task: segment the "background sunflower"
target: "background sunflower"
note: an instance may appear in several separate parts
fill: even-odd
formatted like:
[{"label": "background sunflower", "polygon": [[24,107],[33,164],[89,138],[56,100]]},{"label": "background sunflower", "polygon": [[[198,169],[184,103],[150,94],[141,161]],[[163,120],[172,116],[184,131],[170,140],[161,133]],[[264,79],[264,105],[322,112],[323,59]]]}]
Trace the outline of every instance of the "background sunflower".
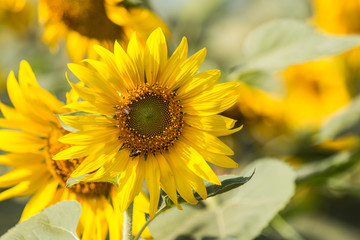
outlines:
[{"label": "background sunflower", "polygon": [[[9,188],[0,193],[0,201],[15,197],[32,195],[23,212],[20,222],[37,213],[45,208],[63,200],[76,200],[81,203],[82,212],[76,234],[83,239],[105,239],[108,234],[111,239],[119,239],[122,235],[122,217],[120,211],[112,206],[116,192],[111,183],[98,183],[82,184],[65,189],[65,184],[71,173],[84,160],[79,158],[56,162],[51,159],[53,155],[70,146],[57,142],[58,138],[66,133],[55,115],[68,111],[60,108],[64,105],[51,94],[40,87],[36,81],[35,76],[27,62],[23,61],[20,66],[18,83],[12,71],[9,76],[7,82],[7,89],[14,108],[1,104],[1,111],[4,116],[0,121],[0,125],[14,130],[0,130],[0,149],[9,153],[0,156],[0,163],[14,169],[0,177],[0,188]],[[140,212],[147,209],[148,200],[145,194],[140,194],[135,204],[135,210],[138,220],[133,231],[138,231],[145,221],[145,212]],[[77,100],[78,95],[71,91],[67,96],[67,103]],[[144,237],[151,237],[146,230]]]},{"label": "background sunflower", "polygon": [[[256,173],[246,185],[228,194],[201,201],[195,208],[182,205],[183,211],[171,210],[154,219],[149,226],[154,237],[160,239],[187,237],[219,237],[229,235],[237,235],[244,239],[359,239],[359,168],[357,155],[359,130],[357,101],[359,90],[359,51],[355,50],[330,58],[342,51],[330,52],[322,55],[318,52],[330,45],[328,39],[314,37],[314,33],[303,31],[309,24],[322,32],[327,32],[334,44],[333,49],[347,45],[332,35],[340,35],[345,39],[350,39],[349,33],[356,34],[357,1],[322,1],[328,5],[321,9],[315,0],[230,0],[226,1],[216,0],[179,1],[149,0],[153,10],[171,29],[172,37],[167,43],[170,53],[175,50],[182,37],[186,36],[189,42],[189,57],[203,47],[207,47],[207,56],[200,68],[200,73],[209,69],[221,69],[222,75],[219,81],[240,81],[238,104],[223,114],[237,120],[239,125],[244,124],[244,128],[238,133],[220,138],[236,153],[232,157],[240,166],[235,170],[210,165],[217,175],[228,174],[250,176],[256,166]],[[36,1],[30,1],[35,6],[31,10],[32,21],[19,31],[9,26],[21,23],[20,15],[15,18],[0,18],[0,62],[4,82],[10,70],[18,71],[20,59],[27,59],[36,73],[39,84],[65,102],[65,94],[70,89],[64,78],[64,72],[68,71],[70,80],[76,79],[66,66],[69,61],[65,43],[59,43],[58,52],[50,51],[41,39],[45,29],[33,19],[38,15]],[[18,222],[28,197],[13,198],[0,202],[0,235]],[[294,183],[286,174],[289,169],[280,169],[271,164],[264,169],[253,160],[269,156],[292,164],[296,173],[296,195],[289,201],[292,194],[285,184]],[[253,69],[245,74],[234,74],[255,61],[253,53],[260,57],[265,55],[259,49],[274,53],[270,45],[283,54],[280,59],[273,54],[264,69]],[[105,10],[110,21],[120,25],[115,18],[125,1],[106,1],[119,8],[111,15],[109,9]],[[303,59],[285,72],[294,57],[307,55],[312,52],[312,58]],[[324,21],[324,26],[314,19],[325,11],[326,17],[343,16]],[[258,40],[253,36],[271,25],[275,27]],[[2,102],[11,105],[7,93],[2,91],[0,97]],[[268,203],[274,203],[286,195],[286,199],[276,207]],[[11,169],[1,164],[0,174],[4,174]],[[281,68],[268,69],[282,62]],[[336,87],[340,90],[342,98],[338,98]],[[85,45],[78,45],[77,49],[83,51]],[[133,5],[146,1],[130,1]],[[332,82],[336,82],[334,89],[328,86]],[[346,103],[345,109],[337,108]],[[298,41],[292,42],[294,35]],[[263,186],[258,183],[262,178]],[[184,223],[178,228],[178,222]],[[304,46],[303,42],[312,43]]]}]

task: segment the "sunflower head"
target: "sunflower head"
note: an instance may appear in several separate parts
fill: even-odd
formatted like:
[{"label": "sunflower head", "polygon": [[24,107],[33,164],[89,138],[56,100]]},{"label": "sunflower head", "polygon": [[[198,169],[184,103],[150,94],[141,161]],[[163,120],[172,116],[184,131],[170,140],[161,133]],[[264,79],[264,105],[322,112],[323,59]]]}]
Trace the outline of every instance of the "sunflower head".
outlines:
[{"label": "sunflower head", "polygon": [[127,43],[132,33],[136,30],[142,37],[146,38],[153,29],[160,26],[167,30],[165,23],[158,18],[154,13],[147,9],[134,6],[128,7],[119,2],[100,0],[60,0],[56,1],[48,0],[40,0],[39,13],[41,21],[45,24],[44,41],[51,47],[56,47],[60,39],[65,37],[67,41],[67,47],[69,55],[74,61],[80,61],[85,54],[91,57],[97,56],[92,47],[95,43],[101,45],[109,49],[113,49],[113,44],[115,40],[119,41],[124,47]]},{"label": "sunflower head", "polygon": [[293,128],[318,128],[333,112],[349,103],[350,99],[350,94],[347,88],[347,74],[342,60],[338,58],[332,58],[293,66],[286,69],[283,73],[286,89],[286,96],[284,101],[285,107],[285,112],[284,114],[289,126]]},{"label": "sunflower head", "polygon": [[359,17],[360,11],[360,2],[357,0],[348,0],[344,1],[334,0],[314,0],[313,3],[315,9],[315,13],[314,20],[316,25],[325,31],[330,33],[339,34],[356,34],[360,32],[360,21]]},{"label": "sunflower head", "polygon": [[183,124],[183,116],[182,107],[180,104],[180,100],[176,100],[176,92],[168,92],[166,88],[158,86],[156,83],[154,85],[144,84],[132,90],[123,100],[122,104],[116,107],[115,111],[119,129],[119,139],[124,140],[124,147],[131,150],[131,155],[134,156],[152,154],[166,150],[180,137]]},{"label": "sunflower head", "polygon": [[[7,81],[7,88],[10,99],[14,107],[0,103],[0,109],[5,118],[0,118],[0,126],[7,129],[0,129],[0,149],[9,153],[0,155],[0,163],[14,168],[0,177],[0,188],[7,188],[0,192],[0,201],[19,196],[32,196],[23,211],[20,221],[24,220],[57,202],[64,200],[76,200],[82,204],[82,212],[77,229],[78,236],[84,240],[93,239],[95,235],[97,239],[106,239],[107,235],[112,239],[120,239],[122,230],[122,217],[120,212],[111,205],[117,201],[115,187],[109,183],[103,183],[85,182],[66,188],[65,183],[75,169],[87,160],[86,156],[70,158],[62,161],[53,161],[52,156],[61,151],[68,149],[71,145],[59,142],[58,137],[65,136],[69,133],[62,128],[56,114],[62,114],[68,111],[58,99],[49,92],[40,87],[30,66],[26,61],[22,61],[19,69],[18,82],[13,71],[9,75]],[[136,198],[134,206],[134,233],[138,232],[145,222],[145,212],[149,204],[149,199],[141,192]],[[70,91],[67,95],[68,104],[79,98],[75,91]],[[147,229],[142,236],[148,238],[152,237]]]},{"label": "sunflower head", "polygon": [[73,64],[69,65],[70,70],[83,82],[84,86],[71,85],[84,101],[77,101],[66,107],[94,114],[79,116],[64,116],[60,118],[68,125],[79,130],[59,138],[62,143],[74,145],[54,156],[54,160],[67,159],[87,155],[86,160],[73,172],[72,177],[77,177],[87,174],[81,181],[104,181],[117,179],[119,187],[118,200],[120,208],[123,212],[140,192],[144,179],[150,194],[150,216],[153,217],[157,208],[161,189],[165,191],[176,205],[181,208],[177,201],[177,192],[188,202],[193,204],[197,202],[193,194],[194,189],[204,200],[207,196],[206,189],[202,179],[213,183],[220,184],[219,180],[206,161],[224,167],[237,167],[236,163],[226,155],[232,155],[233,151],[217,138],[240,130],[242,126],[234,128],[235,120],[219,115],[238,101],[237,89],[239,84],[234,82],[230,83],[215,84],[220,75],[219,70],[210,70],[198,73],[197,72],[205,57],[206,52],[204,48],[188,58],[187,53],[187,42],[185,37],[173,54],[168,58],[165,36],[159,27],[149,37],[144,48],[135,33],[132,37],[125,51],[118,43],[115,43],[114,54],[98,45],[95,49],[101,57],[100,61],[88,59],[89,67]]},{"label": "sunflower head", "polygon": [[[66,182],[70,176],[73,171],[84,161],[85,157],[65,160],[61,161],[55,161],[51,158],[57,153],[71,146],[60,142],[57,140],[62,136],[66,135],[69,132],[61,128],[54,128],[47,139],[46,153],[46,161],[49,171],[52,173],[53,177],[57,179],[62,187],[66,187]],[[83,182],[69,187],[68,188],[71,192],[90,198],[94,197],[107,196],[109,195],[113,184],[107,183],[89,183]]]},{"label": "sunflower head", "polygon": [[30,2],[26,0],[0,0],[0,22],[5,24],[14,30],[22,30],[29,26],[29,24],[33,22],[33,10],[34,8]]}]

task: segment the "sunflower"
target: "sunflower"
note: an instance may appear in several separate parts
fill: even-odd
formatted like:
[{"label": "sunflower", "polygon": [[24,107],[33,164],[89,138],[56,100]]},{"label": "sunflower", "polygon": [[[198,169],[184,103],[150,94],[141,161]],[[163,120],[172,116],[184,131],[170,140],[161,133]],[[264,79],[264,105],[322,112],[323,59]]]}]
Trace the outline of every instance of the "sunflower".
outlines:
[{"label": "sunflower", "polygon": [[[61,150],[66,149],[69,145],[58,142],[59,137],[68,134],[61,126],[55,114],[59,114],[67,112],[62,108],[63,104],[50,93],[40,87],[31,68],[27,62],[22,61],[20,66],[18,83],[12,71],[7,80],[7,89],[14,108],[0,103],[1,110],[5,118],[0,119],[0,126],[7,128],[0,130],[0,149],[9,152],[0,156],[0,163],[12,167],[12,170],[0,177],[0,187],[8,189],[0,193],[0,201],[19,196],[33,195],[22,213],[21,221],[35,214],[45,208],[59,201],[66,200],[78,200],[82,206],[82,212],[77,230],[78,235],[83,239],[105,239],[109,231],[110,239],[117,239],[121,238],[122,222],[121,214],[118,209],[113,207],[108,200],[116,201],[115,196],[116,191],[111,183],[82,183],[65,189],[65,183],[73,170],[84,161],[85,157],[69,159],[62,161],[54,161],[51,157]],[[134,231],[138,231],[145,221],[144,211],[148,206],[147,196],[141,193],[135,201],[135,220]],[[67,94],[67,103],[74,101],[79,97],[73,91]],[[149,232],[146,232],[145,237],[149,237]]]},{"label": "sunflower", "polygon": [[151,32],[157,27],[161,27],[168,33],[168,29],[164,22],[148,9],[135,6],[127,6],[124,1],[106,0],[60,0],[56,1],[50,0],[40,0],[39,5],[39,14],[40,20],[45,26],[45,31],[43,37],[44,42],[48,44],[52,48],[56,47],[60,39],[64,37],[66,38],[68,54],[75,62],[79,61],[86,55],[93,58],[96,54],[93,50],[93,45],[98,44],[108,49],[113,49],[113,45],[115,40],[119,41],[125,47],[132,33],[136,30],[142,36],[144,41]]},{"label": "sunflower", "polygon": [[88,156],[73,173],[71,177],[78,177],[87,174],[81,181],[103,181],[114,178],[118,179],[119,191],[118,198],[121,210],[124,211],[138,194],[145,179],[150,196],[150,217],[153,217],[157,209],[161,188],[180,209],[177,198],[177,192],[189,203],[196,204],[193,189],[204,199],[208,196],[203,180],[220,185],[221,183],[206,161],[222,167],[234,168],[239,165],[228,157],[234,152],[217,138],[238,131],[241,127],[232,129],[236,121],[218,114],[235,104],[238,98],[236,91],[238,83],[233,82],[214,85],[220,75],[220,70],[210,70],[199,73],[197,72],[207,53],[204,48],[187,59],[188,45],[185,37],[170,58],[168,58],[166,39],[162,31],[159,27],[148,38],[145,49],[141,47],[141,44],[135,33],[131,38],[126,52],[119,44],[115,43],[114,54],[99,45],[95,49],[101,57],[100,61],[88,59],[89,67],[69,63],[70,69],[87,87],[78,86],[70,83],[83,100],[68,105],[66,107],[96,114],[61,117],[65,124],[80,130],[61,137],[61,142],[75,145],[53,156],[55,160]]},{"label": "sunflower", "polygon": [[[344,1],[332,0],[313,0],[314,14],[313,21],[316,26],[327,33],[344,35],[347,34],[360,34],[360,0],[348,0]],[[352,89],[358,89],[359,87],[358,81],[360,74],[360,47],[355,47],[355,48],[340,55],[347,65],[348,78],[351,80],[350,83]]]},{"label": "sunflower", "polygon": [[25,0],[0,0],[0,23],[3,23],[7,25],[11,28],[15,30],[21,30],[28,26],[32,21],[33,19],[33,7],[29,1]]},{"label": "sunflower", "polygon": [[285,118],[291,128],[317,128],[326,121],[329,117],[333,113],[350,102],[351,98],[350,94],[347,88],[347,73],[342,60],[338,58],[331,58],[292,66],[283,72],[286,87],[286,95],[284,100],[285,108]]},{"label": "sunflower", "polygon": [[344,1],[334,0],[313,0],[313,4],[315,12],[314,20],[315,24],[325,31],[329,33],[340,34],[353,34],[360,33],[360,21],[359,17],[360,9],[360,0],[348,0]]}]

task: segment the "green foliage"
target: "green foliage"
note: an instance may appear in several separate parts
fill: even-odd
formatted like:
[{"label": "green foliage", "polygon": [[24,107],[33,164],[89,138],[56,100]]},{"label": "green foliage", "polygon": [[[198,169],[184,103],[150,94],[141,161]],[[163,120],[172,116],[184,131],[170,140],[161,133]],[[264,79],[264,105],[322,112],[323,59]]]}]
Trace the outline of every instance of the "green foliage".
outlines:
[{"label": "green foliage", "polygon": [[360,162],[360,152],[355,153],[353,154],[349,152],[345,151],[334,155],[321,161],[317,161],[312,163],[309,163],[298,168],[297,171],[297,176],[296,181],[298,184],[303,183],[312,183],[316,182],[320,183],[326,181],[331,177],[345,172],[353,167]]},{"label": "green foliage", "polygon": [[[252,178],[255,172],[255,171],[248,177],[238,177],[234,175],[227,175],[219,176],[219,178],[222,184],[221,185],[217,185],[212,183],[206,182],[205,185],[207,190],[208,196],[208,197],[212,197],[229,191],[233,189],[237,188],[246,183]],[[179,203],[186,203],[186,201],[179,195],[178,194],[178,199]],[[202,200],[202,199],[195,191],[195,198],[198,200]],[[169,196],[165,196],[165,201],[169,201],[171,200],[167,197]]]},{"label": "green foliage", "polygon": [[329,139],[333,139],[337,137],[343,133],[347,130],[351,129],[355,125],[359,123],[360,119],[360,95],[352,100],[348,106],[339,111],[327,122],[323,125],[319,131],[317,140],[320,142]]},{"label": "green foliage", "polygon": [[360,44],[360,36],[353,35],[339,36],[324,34],[315,30],[314,28],[304,22],[291,19],[281,19],[268,22],[256,28],[248,34],[243,45],[244,59],[240,66],[230,75],[231,79],[236,78],[249,84],[271,92],[278,92],[282,89],[279,83],[273,75],[276,72],[286,69],[288,66],[339,54]]},{"label": "green foliage", "polygon": [[75,240],[79,239],[76,235],[76,228],[80,215],[81,211],[81,207],[79,203],[75,201],[64,201],[56,204],[31,217],[23,222],[19,223],[0,238],[2,240],[9,240],[24,239],[28,240],[51,239],[58,239]]},{"label": "green foliage", "polygon": [[66,187],[68,187],[72,186],[81,182],[81,179],[89,175],[90,174],[87,174],[79,176],[75,177],[71,177],[67,179],[69,180],[66,181]]},{"label": "green foliage", "polygon": [[[286,204],[294,193],[294,186],[295,176],[294,172],[290,166],[282,161],[274,159],[262,159],[251,164],[244,170],[243,175],[251,175],[256,168],[255,174],[249,182],[241,187],[202,202],[206,206],[201,208],[185,205],[183,211],[179,211],[174,208],[160,217],[155,219],[149,226],[151,232],[156,239],[174,239],[180,236],[187,240],[186,236],[198,239],[203,239],[206,237],[216,237],[222,239],[252,239],[258,235],[269,222]],[[181,223],[181,227],[176,227]]]},{"label": "green foliage", "polygon": [[311,26],[303,22],[289,19],[283,19],[281,20],[275,20],[264,24],[252,31],[248,36],[245,41],[243,49],[247,64],[245,64],[245,69],[261,69],[271,71],[276,71],[284,69],[288,66],[323,57],[327,57],[339,54],[360,44],[360,37],[351,35],[342,37],[323,34],[317,31]]}]

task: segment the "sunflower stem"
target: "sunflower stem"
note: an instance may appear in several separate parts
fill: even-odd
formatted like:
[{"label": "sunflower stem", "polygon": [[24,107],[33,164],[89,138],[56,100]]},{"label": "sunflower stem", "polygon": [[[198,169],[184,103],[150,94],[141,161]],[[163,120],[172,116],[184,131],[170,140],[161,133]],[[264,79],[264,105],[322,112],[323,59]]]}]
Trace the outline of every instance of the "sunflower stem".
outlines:
[{"label": "sunflower stem", "polygon": [[124,215],[124,220],[123,225],[124,223],[123,230],[123,240],[133,240],[132,230],[133,212],[133,202],[132,202],[127,209]]},{"label": "sunflower stem", "polygon": [[146,222],[142,227],[133,240],[139,240],[141,236],[142,233],[146,228],[152,221],[154,219],[159,215],[170,208],[172,207],[166,206],[165,206],[163,207],[157,211],[154,217],[155,218],[150,219],[147,221]]}]

